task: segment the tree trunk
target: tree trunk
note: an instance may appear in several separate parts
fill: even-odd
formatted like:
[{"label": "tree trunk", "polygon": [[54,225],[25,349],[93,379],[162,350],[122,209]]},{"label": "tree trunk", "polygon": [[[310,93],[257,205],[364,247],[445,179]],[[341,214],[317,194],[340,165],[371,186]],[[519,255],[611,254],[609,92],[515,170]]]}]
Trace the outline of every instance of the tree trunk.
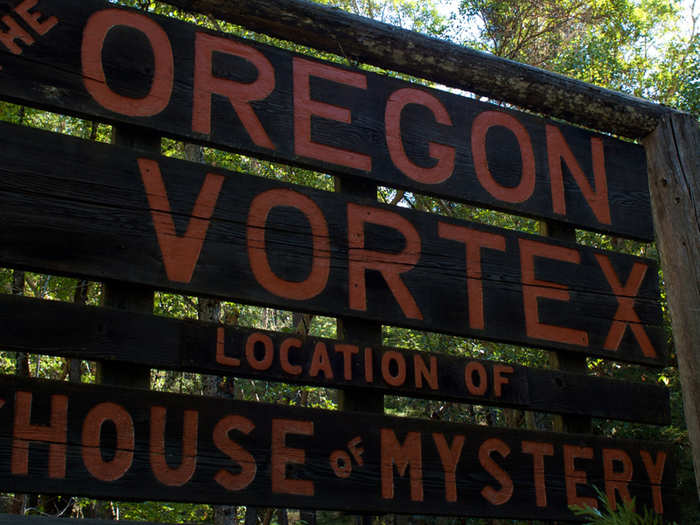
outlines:
[{"label": "tree trunk", "polygon": [[697,491],[700,499],[700,348],[697,343],[700,339],[700,155],[700,129],[697,121],[693,117],[681,115],[666,116],[655,131],[644,140],[647,156],[650,189],[655,228],[671,317],[675,350],[681,380],[685,415],[689,438],[692,448]]},{"label": "tree trunk", "polygon": [[168,3],[189,11],[198,11],[268,35],[302,44],[352,60],[438,82],[447,86],[468,91],[599,130],[640,139],[653,131],[662,116],[674,110],[667,107],[628,95],[599,87],[555,73],[502,58],[486,53],[304,0],[164,0]]}]

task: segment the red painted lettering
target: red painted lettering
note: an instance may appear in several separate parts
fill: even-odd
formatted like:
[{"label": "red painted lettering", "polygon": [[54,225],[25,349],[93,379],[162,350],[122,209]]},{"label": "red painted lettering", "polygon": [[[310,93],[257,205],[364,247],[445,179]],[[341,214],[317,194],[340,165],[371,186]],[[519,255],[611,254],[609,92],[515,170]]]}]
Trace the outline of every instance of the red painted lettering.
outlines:
[{"label": "red painted lettering", "polygon": [[466,275],[469,319],[469,326],[474,329],[484,329],[483,292],[481,261],[481,249],[490,249],[502,251],[506,250],[505,238],[501,235],[474,230],[468,227],[438,222],[438,235],[442,238],[453,240],[465,244]]},{"label": "red painted lettering", "polygon": [[513,367],[508,366],[504,365],[495,365],[493,368],[493,385],[494,393],[495,397],[501,397],[502,393],[502,386],[509,383],[509,378],[502,374],[512,374],[514,371]]},{"label": "red painted lettering", "polygon": [[[92,476],[101,481],[115,481],[123,477],[133,463],[135,441],[133,420],[129,414],[123,406],[110,402],[103,402],[90,409],[83,422],[82,431],[82,451],[83,463]],[[109,461],[104,461],[101,449],[101,436],[103,424],[108,420],[113,422],[116,429],[116,445],[113,458]]]},{"label": "red painted lettering", "polygon": [[[257,332],[251,334],[246,341],[245,353],[247,362],[254,370],[263,371],[268,370],[272,364],[274,356],[274,346],[270,336]],[[262,359],[258,359],[256,356],[257,343],[261,343],[264,353]]]},{"label": "red painted lettering", "polygon": [[[259,51],[250,46],[224,38],[204,33],[197,32],[195,38],[195,62],[193,98],[192,131],[207,135],[211,134],[211,101],[214,94],[226,96],[232,105],[238,117],[254,143],[258,146],[272,150],[276,149],[262,125],[250,103],[264,99],[275,89],[274,68],[268,59]],[[240,57],[254,65],[257,70],[257,79],[247,84],[213,76],[213,53],[222,53]]]},{"label": "red painted lettering", "polygon": [[28,45],[32,45],[35,41],[33,37],[26,31],[9,15],[2,16],[2,23],[9,29],[5,31],[0,31],[0,42],[13,54],[19,55],[24,51],[15,41],[21,41]]},{"label": "red painted lettering", "polygon": [[[465,384],[468,390],[471,395],[480,396],[484,395],[487,391],[488,385],[487,373],[485,368],[479,361],[470,361],[465,367]],[[478,377],[478,383],[474,383],[474,376],[475,372]]]},{"label": "red painted lettering", "polygon": [[649,266],[636,261],[624,286],[620,281],[608,257],[602,254],[594,254],[618,302],[618,307],[603,347],[608,350],[617,350],[623,338],[627,326],[629,326],[638,342],[643,353],[646,357],[655,358],[657,354],[638,316],[634,310],[634,302]]},{"label": "red painted lettering", "polygon": [[506,503],[511,499],[513,492],[513,481],[505,470],[492,459],[491,452],[497,452],[502,458],[506,458],[510,453],[510,448],[501,440],[494,437],[483,442],[479,449],[479,460],[482,467],[502,486],[498,489],[494,489],[491,485],[485,485],[480,494],[493,505],[502,505]]},{"label": "red painted lettering", "polygon": [[[510,203],[522,203],[530,198],[535,188],[535,164],[534,153],[530,137],[524,126],[514,117],[506,113],[491,111],[484,111],[477,116],[472,124],[471,143],[475,171],[481,185],[496,199]],[[486,140],[489,129],[495,126],[501,126],[511,131],[515,136],[519,145],[522,163],[521,179],[516,187],[505,187],[495,180],[489,168],[486,147]]]},{"label": "red painted lettering", "polygon": [[218,421],[213,431],[213,442],[217,448],[239,466],[240,471],[233,475],[229,470],[219,469],[213,479],[220,485],[230,491],[236,491],[243,490],[251,484],[257,474],[257,465],[254,457],[245,449],[229,437],[229,433],[234,430],[249,435],[256,426],[248,419],[242,416],[230,415]]},{"label": "red painted lettering", "polygon": [[412,501],[424,501],[422,474],[422,454],[421,435],[417,432],[408,432],[402,445],[393,430],[382,428],[380,432],[381,468],[381,487],[383,499],[394,499],[394,470],[392,466],[396,465],[399,476],[405,476],[407,468],[410,466],[409,476],[410,480],[410,496]]},{"label": "red painted lettering", "polygon": [[351,112],[346,108],[311,100],[310,77],[314,76],[319,78],[365,90],[367,89],[367,80],[365,75],[361,73],[348,71],[332,66],[294,57],[293,62],[294,133],[295,153],[301,156],[307,157],[368,172],[371,171],[371,158],[363,154],[318,143],[313,140],[311,134],[311,120],[312,116],[338,121],[347,124],[351,124]]},{"label": "red painted lettering", "polygon": [[300,421],[281,419],[272,419],[271,474],[272,492],[278,494],[288,494],[306,496],[313,496],[315,491],[313,481],[300,479],[289,479],[286,475],[286,468],[288,464],[296,464],[301,465],[305,464],[305,451],[301,449],[290,448],[286,447],[286,435],[291,434],[314,436],[314,423],[310,421]]},{"label": "red painted lettering", "polygon": [[[373,207],[349,203],[347,208],[348,218],[348,234],[349,256],[348,268],[349,276],[349,307],[354,310],[367,311],[367,303],[365,274],[368,269],[380,272],[406,317],[413,319],[424,319],[412,295],[401,278],[401,274],[409,271],[417,264],[421,254],[421,242],[418,232],[410,222],[396,213]],[[405,237],[405,248],[399,253],[390,253],[365,249],[365,226],[367,222],[395,229]]]},{"label": "red painted lettering", "polygon": [[595,191],[578,163],[559,128],[552,125],[546,125],[546,135],[548,159],[552,196],[553,212],[562,215],[566,215],[566,207],[562,169],[562,161],[567,165],[586,200],[598,221],[605,224],[611,224],[610,208],[608,200],[607,178],[606,174],[603,143],[601,139],[596,137],[591,138],[591,145]]},{"label": "red painted lettering", "polygon": [[302,367],[298,365],[292,365],[289,359],[289,351],[293,348],[300,349],[302,346],[302,341],[297,338],[287,338],[282,343],[280,347],[280,361],[282,369],[287,373],[293,375],[300,375],[302,372]]},{"label": "red painted lettering", "polygon": [[335,352],[343,354],[343,374],[344,379],[348,381],[352,380],[352,356],[359,353],[359,347],[355,345],[345,344],[336,344],[334,347]]},{"label": "red painted lettering", "polygon": [[217,328],[216,358],[216,362],[221,365],[235,367],[240,366],[240,359],[231,357],[225,355],[225,328],[221,326]]},{"label": "red painted lettering", "polygon": [[[295,300],[308,300],[321,293],[326,287],[330,270],[330,242],[327,223],[320,208],[309,197],[289,189],[274,189],[258,194],[251,203],[247,222],[247,249],[252,272],[259,284],[269,292],[283,298]],[[311,271],[307,278],[300,282],[288,281],[277,276],[270,266],[266,250],[265,236],[267,219],[271,210],[276,207],[291,207],[301,211],[309,222],[313,246]]]},{"label": "red painted lettering", "polygon": [[410,88],[403,88],[392,93],[387,102],[385,113],[385,122],[387,145],[390,156],[395,166],[411,179],[426,184],[437,184],[449,179],[454,170],[455,162],[455,148],[434,142],[428,143],[430,157],[437,160],[436,165],[430,168],[418,166],[410,160],[406,154],[401,134],[401,112],[407,104],[417,104],[425,106],[432,111],[436,121],[441,124],[451,126],[452,122],[447,111],[441,102],[434,96],[421,90]]},{"label": "red painted lettering", "polygon": [[365,379],[366,383],[370,383],[374,382],[373,354],[373,351],[371,347],[365,347],[364,352],[364,359]]},{"label": "red painted lettering", "polygon": [[[172,48],[167,34],[154,20],[145,15],[119,9],[105,9],[92,14],[85,25],[81,50],[82,72],[85,87],[95,100],[106,109],[124,115],[134,117],[147,117],[156,115],[164,110],[169,104],[174,82],[174,62]],[[120,95],[110,89],[106,80],[102,60],[103,45],[110,30],[118,26],[126,26],[141,31],[149,40],[153,53],[155,64],[150,92],[143,98],[137,99]]]},{"label": "red painted lettering", "polygon": [[434,355],[429,357],[430,366],[426,366],[425,362],[419,354],[414,354],[414,379],[417,388],[423,388],[423,381],[425,380],[431,390],[436,390],[439,388],[438,381],[438,374],[437,359]]},{"label": "red painted lettering", "polygon": [[589,497],[579,496],[577,492],[577,486],[587,484],[587,476],[586,471],[575,469],[575,461],[577,458],[588,459],[593,459],[593,449],[589,447],[582,447],[570,445],[563,445],[563,451],[567,505],[574,505],[584,507],[587,505],[593,508],[597,508],[597,500],[593,497]]},{"label": "red painted lettering", "polygon": [[562,301],[569,301],[570,295],[565,285],[549,281],[542,281],[535,278],[535,268],[534,257],[542,257],[576,264],[580,263],[580,253],[574,249],[561,247],[527,239],[519,239],[521,259],[522,284],[526,331],[529,337],[581,346],[588,346],[588,335],[585,331],[542,323],[539,321],[538,298],[542,297]]},{"label": "red painted lettering", "polygon": [[309,370],[309,374],[312,378],[316,376],[322,371],[326,379],[333,379],[334,375],[331,366],[330,361],[325,343],[319,341],[314,348],[314,352],[312,356],[311,363]]},{"label": "red painted lettering", "polygon": [[176,234],[175,227],[168,197],[158,163],[149,159],[139,158],[138,163],[151,211],[152,218],[168,279],[175,282],[189,283],[192,278],[206,235],[213,212],[224,181],[222,175],[207,174],[192,211],[185,234],[181,237]]},{"label": "red painted lettering", "polygon": [[[382,376],[386,383],[392,386],[397,387],[402,386],[406,379],[406,365],[404,357],[401,353],[394,351],[387,351],[383,353],[381,360],[381,368]],[[395,364],[396,373],[392,374],[392,363]]]},{"label": "red painted lettering", "polygon": [[456,470],[462,451],[465,440],[464,435],[458,435],[453,438],[452,445],[448,446],[444,434],[438,433],[433,433],[433,438],[440,457],[441,462],[444,473],[445,495],[446,502],[457,502],[456,476]]},{"label": "red painted lettering", "polygon": [[547,507],[546,479],[545,475],[544,456],[553,456],[554,452],[554,446],[550,443],[542,443],[536,442],[522,441],[522,453],[533,455],[533,480],[535,488],[536,498],[536,505],[539,507]]},{"label": "red painted lettering", "polygon": [[190,480],[195,472],[197,457],[198,412],[191,410],[184,410],[181,463],[178,468],[172,468],[167,464],[165,446],[165,433],[167,412],[165,407],[157,406],[152,406],[150,421],[150,460],[151,468],[156,479],[167,486],[182,486]]},{"label": "red painted lettering", "polygon": [[66,477],[66,454],[68,397],[64,395],[52,395],[50,408],[49,425],[31,425],[32,392],[17,391],[15,399],[14,419],[12,432],[13,436],[11,459],[11,474],[28,476],[29,446],[31,442],[49,442],[48,478],[61,479]]},{"label": "red painted lettering", "polygon": [[20,16],[31,29],[40,35],[44,35],[50,31],[58,22],[57,17],[51,16],[41,23],[39,20],[43,15],[39,12],[30,12],[31,9],[35,7],[39,0],[25,0],[15,8],[15,12]]},{"label": "red painted lettering", "polygon": [[[633,476],[633,467],[632,462],[628,454],[624,451],[620,449],[606,449],[602,450],[604,473],[605,487],[605,491],[612,510],[616,510],[617,506],[616,496],[616,492],[619,494],[623,502],[627,502],[632,499],[629,492],[628,486]],[[620,472],[615,469],[616,463],[622,466]]]},{"label": "red painted lettering", "polygon": [[650,481],[655,512],[662,515],[664,511],[661,487],[667,454],[663,451],[658,451],[655,462],[652,458],[650,453],[645,450],[640,450],[640,454],[642,459]]}]

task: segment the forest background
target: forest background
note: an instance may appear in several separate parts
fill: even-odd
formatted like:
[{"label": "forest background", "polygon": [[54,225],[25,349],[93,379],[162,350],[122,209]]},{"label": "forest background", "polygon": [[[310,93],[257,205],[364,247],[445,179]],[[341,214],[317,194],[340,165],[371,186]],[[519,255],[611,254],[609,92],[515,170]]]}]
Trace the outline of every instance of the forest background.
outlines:
[{"label": "forest background", "polygon": [[[441,38],[598,85],[638,96],[700,116],[700,0],[415,0],[330,0],[321,2],[371,18]],[[671,391],[672,425],[664,427],[594,419],[593,434],[671,442],[677,446],[678,497],[682,524],[700,523],[700,515],[682,407],[681,392],[669,321],[665,319],[671,355],[669,367],[659,370],[588,358],[589,374],[665,384]],[[213,522],[219,525],[242,522],[246,509],[167,503],[96,502],[82,498],[46,497],[6,494],[1,501],[4,512],[167,522]],[[205,320],[282,331],[303,331],[315,336],[336,337],[336,319],[159,292],[155,294],[154,311],[157,315]],[[204,376],[187,373],[152,370],[152,389],[330,409],[338,408],[335,390],[294,386],[254,380]],[[552,430],[552,416],[507,409],[385,396],[385,413],[476,424]],[[548,352],[385,326],[382,339],[385,345],[512,362],[535,367],[549,367]],[[327,175],[164,139],[163,154],[332,191],[334,179]],[[101,304],[102,284],[5,268],[0,270],[0,292],[93,305]],[[382,202],[534,233],[539,232],[537,221],[411,193],[379,187],[377,198]],[[0,373],[87,382],[95,381],[96,363],[0,351]],[[0,119],[102,142],[110,142],[110,126],[0,102]],[[204,26],[346,64],[346,59],[283,42],[211,18],[183,13],[167,4],[142,0],[121,0],[112,2],[198,23]],[[656,246],[577,230],[577,243],[658,259]],[[318,513],[318,523],[351,523],[351,518],[334,513]],[[269,509],[259,509],[258,522],[268,524],[280,523],[280,514]],[[425,523],[522,523],[513,521],[428,519]],[[402,523],[423,523],[420,518],[403,519]],[[386,515],[377,522],[397,523]],[[400,76],[387,70],[379,73]]]}]

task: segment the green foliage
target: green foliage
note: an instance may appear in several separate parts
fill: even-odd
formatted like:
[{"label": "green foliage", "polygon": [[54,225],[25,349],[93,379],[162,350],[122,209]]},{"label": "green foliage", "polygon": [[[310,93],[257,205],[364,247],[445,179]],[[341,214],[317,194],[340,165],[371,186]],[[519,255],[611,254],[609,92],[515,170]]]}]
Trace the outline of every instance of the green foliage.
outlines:
[{"label": "green foliage", "polygon": [[576,516],[591,518],[591,522],[587,522],[588,525],[664,525],[664,518],[646,507],[642,514],[636,513],[635,503],[634,499],[617,504],[610,502],[606,495],[596,489],[598,493],[599,499],[603,506],[603,511],[588,506],[584,507],[574,506],[569,507]]}]

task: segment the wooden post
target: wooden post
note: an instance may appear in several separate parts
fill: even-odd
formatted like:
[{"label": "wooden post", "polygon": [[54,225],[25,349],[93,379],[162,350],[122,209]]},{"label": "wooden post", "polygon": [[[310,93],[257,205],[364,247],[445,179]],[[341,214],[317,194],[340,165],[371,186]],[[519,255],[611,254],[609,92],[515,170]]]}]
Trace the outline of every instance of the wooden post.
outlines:
[{"label": "wooden post", "polygon": [[[563,351],[559,351],[550,353],[550,363],[553,368],[569,372],[585,374],[587,371],[586,358],[585,354],[581,354]],[[565,416],[555,415],[553,429],[556,432],[583,433],[591,433],[591,418],[587,416],[569,415]],[[553,221],[544,221],[540,223],[540,233],[546,236],[556,239],[568,242],[576,242],[575,228],[569,225]]]},{"label": "wooden post", "polygon": [[[153,313],[154,293],[152,289],[141,286],[119,282],[105,282],[103,290],[103,306],[142,313]],[[102,384],[148,389],[150,385],[150,368],[116,363],[98,363],[97,370],[97,381]],[[113,127],[112,138],[112,143],[118,145],[150,152],[160,153],[160,137],[143,129],[127,126]]]},{"label": "wooden post", "polygon": [[700,349],[697,344],[700,339],[700,155],[700,130],[697,120],[690,115],[674,114],[664,117],[655,131],[644,140],[646,149],[651,197],[657,243],[660,253],[668,303],[670,310],[675,350],[681,381],[685,416],[689,438],[692,448],[697,491],[700,498]]},{"label": "wooden post", "polygon": [[[354,318],[342,318],[337,320],[337,335],[339,339],[349,343],[356,343],[365,346],[380,346],[382,342],[382,328],[380,323],[359,320]],[[339,391],[339,410],[358,411],[378,413],[384,413],[384,398],[383,394],[348,388]],[[335,178],[335,191],[360,199],[376,203],[377,188],[375,184],[350,178]],[[358,518],[358,525],[371,525],[374,516],[361,514]]]}]

